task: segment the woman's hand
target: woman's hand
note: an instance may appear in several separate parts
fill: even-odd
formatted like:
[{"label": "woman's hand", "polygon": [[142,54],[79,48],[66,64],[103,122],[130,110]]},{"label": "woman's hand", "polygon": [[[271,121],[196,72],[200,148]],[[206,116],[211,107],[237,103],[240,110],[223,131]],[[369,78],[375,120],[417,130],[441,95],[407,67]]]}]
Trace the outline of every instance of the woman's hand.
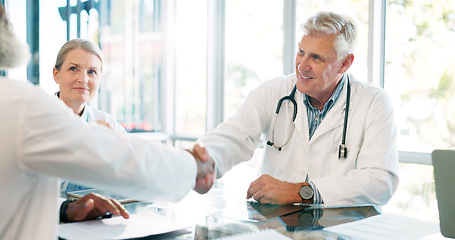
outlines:
[{"label": "woman's hand", "polygon": [[104,119],[100,120],[91,120],[90,123],[94,123],[102,125],[110,128],[113,129],[113,126],[108,122]]},{"label": "woman's hand", "polygon": [[72,222],[88,220],[93,220],[98,218],[104,215],[109,212],[113,214],[118,216],[120,215],[126,219],[129,219],[129,214],[122,204],[120,204],[117,200],[110,198],[105,197],[99,194],[94,193],[90,193],[74,202],[68,204],[66,211],[66,216],[68,221]]}]

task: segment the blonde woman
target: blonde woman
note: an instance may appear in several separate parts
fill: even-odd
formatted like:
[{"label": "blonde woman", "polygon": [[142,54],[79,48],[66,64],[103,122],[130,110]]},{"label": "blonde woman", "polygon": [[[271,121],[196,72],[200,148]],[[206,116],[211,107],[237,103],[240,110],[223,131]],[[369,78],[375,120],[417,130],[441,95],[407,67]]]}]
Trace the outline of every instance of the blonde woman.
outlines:
[{"label": "blonde woman", "polygon": [[89,40],[83,39],[74,39],[65,43],[61,48],[58,54],[53,72],[54,81],[59,85],[59,90],[56,94],[66,105],[72,109],[74,113],[78,115],[87,122],[94,121],[110,126],[118,132],[124,134],[126,133],[125,129],[120,125],[112,115],[92,107],[88,104],[95,96],[98,90],[102,75],[103,59],[102,54],[97,44]]},{"label": "blonde woman", "polygon": [[[74,39],[65,43],[61,48],[58,54],[53,72],[54,81],[59,85],[59,90],[55,95],[60,99],[77,115],[84,121],[89,122],[95,122],[110,127],[120,134],[127,134],[122,125],[118,123],[112,115],[97,109],[88,104],[95,96],[98,90],[102,75],[103,58],[100,50],[96,43],[85,39]],[[65,180],[62,184],[61,193],[91,189],[91,187],[76,184]]]}]

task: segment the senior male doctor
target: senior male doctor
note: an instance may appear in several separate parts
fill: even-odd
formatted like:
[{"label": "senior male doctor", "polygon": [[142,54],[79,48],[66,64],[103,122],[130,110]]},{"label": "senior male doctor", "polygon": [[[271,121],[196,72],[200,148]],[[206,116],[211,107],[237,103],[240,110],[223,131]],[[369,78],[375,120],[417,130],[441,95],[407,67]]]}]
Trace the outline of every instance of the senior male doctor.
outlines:
[{"label": "senior male doctor", "polygon": [[215,129],[201,137],[198,142],[204,145],[216,164],[218,178],[222,176],[235,165],[251,159],[256,148],[262,145],[265,149],[260,169],[261,176],[250,184],[247,195],[262,203],[277,204],[305,203],[310,204],[324,204],[328,206],[339,206],[369,204],[382,205],[386,204],[398,187],[398,156],[396,144],[396,129],[392,104],[387,94],[383,89],[356,80],[346,74],[354,60],[354,46],[356,42],[357,28],[353,21],[341,15],[329,12],[320,12],[306,21],[302,26],[303,36],[298,46],[295,62],[296,73],[266,81],[250,93],[243,104],[236,113]]}]

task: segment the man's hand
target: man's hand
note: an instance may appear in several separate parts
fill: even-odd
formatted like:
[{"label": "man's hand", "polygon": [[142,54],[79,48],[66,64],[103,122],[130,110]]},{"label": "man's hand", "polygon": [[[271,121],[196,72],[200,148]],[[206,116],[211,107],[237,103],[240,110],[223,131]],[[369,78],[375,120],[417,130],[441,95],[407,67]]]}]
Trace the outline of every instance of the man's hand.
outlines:
[{"label": "man's hand", "polygon": [[109,212],[116,216],[120,215],[126,219],[129,219],[129,214],[122,204],[121,204],[116,200],[111,198],[107,198],[101,195],[93,193],[90,193],[74,202],[68,204],[66,212],[67,219],[71,222],[89,220],[93,220],[98,218],[104,215]]},{"label": "man's hand", "polygon": [[251,198],[251,197],[263,204],[273,204],[280,205],[291,204],[301,202],[301,198],[299,192],[301,185],[300,183],[291,183],[282,181],[272,177],[270,175],[264,174],[250,184],[250,186],[247,192],[247,199]]},{"label": "man's hand", "polygon": [[191,153],[195,159],[197,164],[197,171],[196,184],[194,188],[195,191],[201,194],[207,193],[211,188],[214,184],[216,175],[215,172],[215,163],[210,157],[205,147],[197,143],[192,148],[192,150],[188,149],[186,150]]}]

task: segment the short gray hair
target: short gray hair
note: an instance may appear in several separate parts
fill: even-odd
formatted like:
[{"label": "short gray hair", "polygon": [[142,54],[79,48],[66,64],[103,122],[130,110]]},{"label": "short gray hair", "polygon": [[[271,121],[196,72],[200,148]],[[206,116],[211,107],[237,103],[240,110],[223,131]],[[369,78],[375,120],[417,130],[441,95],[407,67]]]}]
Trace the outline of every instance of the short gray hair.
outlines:
[{"label": "short gray hair", "polygon": [[19,39],[14,32],[9,17],[4,8],[0,3],[0,69],[6,70],[18,67],[28,62],[30,58],[29,48],[27,44],[19,40]]},{"label": "short gray hair", "polygon": [[89,53],[91,53],[97,56],[101,61],[101,68],[102,70],[103,61],[103,57],[101,51],[96,43],[90,40],[84,39],[74,39],[67,41],[61,48],[56,59],[55,68],[60,71],[62,65],[65,60],[67,55],[71,50],[78,49],[80,48]]},{"label": "short gray hair", "polygon": [[354,21],[347,17],[336,13],[330,12],[319,12],[314,16],[310,18],[304,23],[300,27],[303,32],[303,36],[309,36],[322,34],[327,35],[336,34],[337,36],[334,46],[337,53],[337,59],[339,60],[347,56],[353,52],[357,41],[357,27]]}]

